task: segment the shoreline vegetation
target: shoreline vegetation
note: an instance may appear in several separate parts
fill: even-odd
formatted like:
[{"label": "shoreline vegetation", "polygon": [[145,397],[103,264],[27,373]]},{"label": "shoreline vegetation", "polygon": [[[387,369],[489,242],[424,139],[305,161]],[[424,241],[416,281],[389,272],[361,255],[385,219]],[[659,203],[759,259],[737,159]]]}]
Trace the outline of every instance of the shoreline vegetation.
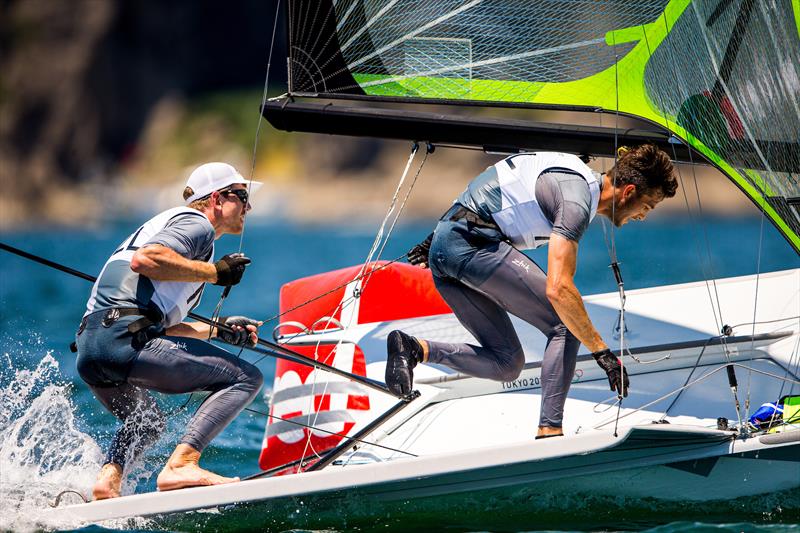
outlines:
[{"label": "shoreline vegetation", "polygon": [[[232,163],[242,174],[266,184],[254,199],[253,216],[279,217],[296,223],[358,223],[381,219],[388,208],[412,147],[408,142],[281,132],[272,128],[266,120],[261,120],[256,159],[253,165],[253,146],[259,119],[257,110],[261,97],[260,90],[218,92],[189,100],[176,95],[163,97],[148,115],[137,143],[129,148],[112,172],[97,172],[76,183],[48,185],[36,200],[42,208],[30,210],[31,197],[4,194],[0,202],[0,228],[6,231],[41,225],[92,226],[107,220],[155,212],[179,204],[186,177],[196,165],[216,160]],[[438,148],[426,161],[403,212],[403,220],[435,221],[474,176],[504,156],[476,151]],[[698,190],[704,214],[719,216],[757,216],[757,210],[741,192],[713,167],[680,165],[679,170],[682,191],[659,207],[658,216],[687,216],[687,203],[696,214]],[[421,147],[409,172],[399,203],[423,159],[425,149]],[[599,172],[612,166],[613,160],[599,159],[589,165]]]}]

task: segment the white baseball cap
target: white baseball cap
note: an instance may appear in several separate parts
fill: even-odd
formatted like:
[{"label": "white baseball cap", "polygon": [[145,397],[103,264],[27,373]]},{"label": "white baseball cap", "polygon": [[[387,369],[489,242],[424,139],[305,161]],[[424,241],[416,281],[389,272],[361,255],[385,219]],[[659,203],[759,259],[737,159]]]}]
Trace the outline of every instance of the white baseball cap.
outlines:
[{"label": "white baseball cap", "polygon": [[187,205],[196,200],[209,196],[212,192],[221,190],[236,184],[245,184],[249,185],[249,193],[252,194],[260,188],[262,184],[261,182],[251,181],[245,178],[232,166],[226,163],[218,162],[212,162],[201,165],[192,172],[187,181],[186,186],[193,190],[193,194],[185,201]]}]

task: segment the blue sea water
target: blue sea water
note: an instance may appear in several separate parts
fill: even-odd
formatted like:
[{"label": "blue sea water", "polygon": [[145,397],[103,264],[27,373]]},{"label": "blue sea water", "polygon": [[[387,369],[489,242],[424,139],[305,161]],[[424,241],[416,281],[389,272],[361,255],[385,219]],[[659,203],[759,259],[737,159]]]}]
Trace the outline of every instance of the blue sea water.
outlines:
[{"label": "blue sea water", "polygon": [[[28,530],[36,527],[35,514],[65,486],[80,487],[88,495],[105,447],[117,421],[96,402],[76,374],[73,355],[67,349],[82,314],[90,287],[88,282],[0,251],[0,443],[0,530]],[[376,531],[416,529],[489,530],[647,530],[661,533],[691,531],[800,531],[800,507],[784,508],[785,500],[771,496],[718,504],[661,506],[653,502],[621,502],[598,495],[597,501],[527,502],[531,510],[518,516],[498,519],[488,503],[465,516],[452,517],[437,503],[410,516],[407,509],[384,509],[378,517],[366,510],[344,513],[331,511],[311,519],[288,508],[282,516],[253,522],[261,530],[315,529]],[[711,218],[698,225],[686,219],[665,217],[617,230],[615,243],[628,289],[673,283],[773,271],[800,266],[797,255],[772,226],[758,218]],[[234,288],[224,306],[223,314],[242,314],[262,319],[276,315],[280,285],[297,278],[363,262],[378,226],[302,226],[249,219],[242,248],[253,261],[242,284]],[[0,241],[95,276],[109,254],[142,221],[117,221],[91,231],[56,228],[0,234]],[[245,411],[212,444],[203,457],[205,466],[222,474],[245,476],[256,472],[266,419]],[[123,489],[128,493],[154,491],[155,477],[199,398],[193,398],[188,409],[178,410],[188,397],[162,397],[166,409],[177,409],[164,436],[133,469]],[[581,243],[576,283],[584,294],[615,291],[603,228],[595,221]],[[206,521],[197,516],[169,526],[146,520],[114,526],[129,530],[174,529],[185,531],[237,529],[233,523]],[[382,258],[395,259],[428,234],[430,226],[419,224],[396,227]],[[275,361],[267,359],[258,364],[265,376],[265,389],[251,407],[266,412]],[[210,316],[219,296],[219,288],[209,286],[198,313]],[[218,255],[238,249],[238,237],[227,236],[217,242]],[[546,266],[546,250],[530,253],[539,264]]]}]

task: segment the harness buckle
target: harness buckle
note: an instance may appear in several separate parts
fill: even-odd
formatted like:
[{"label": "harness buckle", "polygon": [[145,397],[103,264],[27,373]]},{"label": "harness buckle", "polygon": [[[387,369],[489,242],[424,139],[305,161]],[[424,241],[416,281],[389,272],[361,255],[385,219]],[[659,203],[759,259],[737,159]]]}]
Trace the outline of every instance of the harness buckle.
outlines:
[{"label": "harness buckle", "polygon": [[106,328],[107,328],[114,324],[120,317],[120,311],[116,308],[112,308],[107,311],[101,322],[101,325]]}]

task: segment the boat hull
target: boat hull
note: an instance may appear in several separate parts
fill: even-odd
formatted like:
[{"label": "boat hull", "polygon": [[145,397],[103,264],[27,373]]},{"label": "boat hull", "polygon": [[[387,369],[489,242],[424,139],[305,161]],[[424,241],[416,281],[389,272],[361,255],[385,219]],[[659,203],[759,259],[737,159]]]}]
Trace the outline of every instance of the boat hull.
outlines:
[{"label": "boat hull", "polygon": [[443,456],[423,457],[361,465],[333,465],[323,471],[241,482],[235,485],[189,489],[167,493],[144,494],[52,510],[49,518],[81,523],[150,515],[161,525],[180,529],[182,523],[203,527],[247,530],[257,527],[311,527],[344,523],[349,527],[360,521],[384,517],[388,525],[404,523],[403,515],[413,521],[424,515],[428,525],[431,511],[446,509],[448,516],[476,521],[468,527],[485,527],[486,512],[502,513],[504,527],[542,512],[555,513],[586,504],[610,508],[662,509],[702,502],[727,502],[768,492],[787,495],[779,504],[790,513],[800,511],[795,492],[800,482],[800,432],[791,432],[765,443],[765,438],[735,439],[730,432],[656,424],[631,428],[616,438],[611,432],[584,435],[568,439],[549,439]]}]

